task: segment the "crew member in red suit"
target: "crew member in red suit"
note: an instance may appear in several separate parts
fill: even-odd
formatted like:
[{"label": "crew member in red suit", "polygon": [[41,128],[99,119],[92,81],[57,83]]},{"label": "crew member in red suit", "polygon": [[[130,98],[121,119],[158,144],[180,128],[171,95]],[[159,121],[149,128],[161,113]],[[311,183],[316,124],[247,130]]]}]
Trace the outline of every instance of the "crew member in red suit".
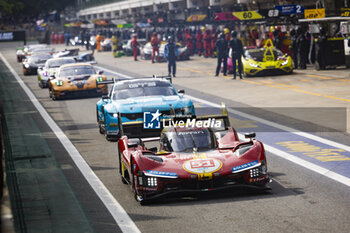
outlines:
[{"label": "crew member in red suit", "polygon": [[51,43],[54,44],[56,43],[55,39],[55,35],[53,32],[51,35]]},{"label": "crew member in red suit", "polygon": [[138,48],[139,44],[137,40],[137,34],[134,34],[132,38],[131,43],[133,51],[134,61],[137,61]]},{"label": "crew member in red suit", "polygon": [[216,51],[215,46],[216,48],[216,43],[218,35],[215,28],[212,28],[211,33],[211,53],[213,56],[215,49]]},{"label": "crew member in red suit", "polygon": [[157,36],[157,33],[155,32],[153,32],[153,34],[151,38],[151,42],[150,40],[152,47],[152,63],[154,63],[155,54],[156,52],[158,57],[159,53],[159,40]]},{"label": "crew member in red suit", "polygon": [[189,51],[189,54],[192,55],[193,55],[194,50],[193,39],[192,35],[191,30],[186,28],[185,31],[185,37],[186,45]]},{"label": "crew member in red suit", "polygon": [[203,47],[203,37],[202,30],[200,29],[198,29],[196,33],[196,46],[198,53],[199,56],[201,56]]},{"label": "crew member in red suit", "polygon": [[211,37],[210,30],[209,29],[205,30],[205,33],[203,38],[204,44],[204,55],[206,58],[212,56],[212,55],[211,51],[212,53],[211,41]]}]

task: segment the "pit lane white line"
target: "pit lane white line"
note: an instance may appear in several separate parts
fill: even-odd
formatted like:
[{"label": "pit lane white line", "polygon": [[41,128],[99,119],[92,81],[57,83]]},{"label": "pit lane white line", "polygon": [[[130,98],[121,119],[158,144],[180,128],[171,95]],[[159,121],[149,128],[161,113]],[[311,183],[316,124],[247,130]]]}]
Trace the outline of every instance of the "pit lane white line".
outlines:
[{"label": "pit lane white line", "polygon": [[135,224],[131,219],[123,208],[104,185],[101,181],[92,170],[72,143],[47,112],[43,106],[40,103],[33,93],[23,81],[7,61],[0,51],[0,57],[13,75],[22,88],[28,96],[31,101],[43,118],[48,125],[55,134],[66,150],[70,156],[85,178],[99,197],[109,211],[121,230],[126,233],[132,232],[139,233],[140,231]]},{"label": "pit lane white line", "polygon": [[[266,150],[280,157],[288,160],[294,163],[327,177],[339,182],[345,185],[350,186],[350,178],[341,175],[330,170],[317,165],[307,161],[299,158],[293,155],[271,146],[264,144]],[[350,147],[336,142],[313,135],[308,133],[302,132],[297,132],[298,130],[285,126],[276,123],[248,114],[232,109],[228,109],[228,112],[262,123],[297,135],[317,141],[331,146],[340,148],[350,152]],[[195,101],[215,107],[220,108],[221,105],[189,95],[185,95]],[[96,67],[102,69],[103,69],[111,73],[124,78],[129,79],[133,77],[126,75],[102,67]],[[244,141],[244,135],[238,133],[239,138]]]}]

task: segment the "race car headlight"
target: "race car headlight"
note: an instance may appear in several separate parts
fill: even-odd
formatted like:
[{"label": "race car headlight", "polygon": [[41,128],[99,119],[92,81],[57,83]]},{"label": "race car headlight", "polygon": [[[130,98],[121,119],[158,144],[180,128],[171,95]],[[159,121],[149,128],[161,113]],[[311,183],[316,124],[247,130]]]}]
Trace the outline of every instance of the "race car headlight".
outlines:
[{"label": "race car headlight", "polygon": [[56,83],[57,86],[62,86],[63,85],[63,81],[61,80],[57,80]]},{"label": "race car headlight", "polygon": [[290,62],[287,60],[286,60],[280,64],[283,66],[286,65]]},{"label": "race car headlight", "polygon": [[190,106],[187,106],[181,109],[182,114],[183,114],[187,115],[192,114],[192,110]]},{"label": "race car headlight", "polygon": [[264,175],[268,173],[267,172],[266,161],[264,160],[261,161],[261,166],[251,169],[250,170],[250,177],[253,178],[259,177]]},{"label": "race car headlight", "polygon": [[147,186],[152,187],[156,187],[157,185],[157,178],[155,177],[147,177]]},{"label": "race car headlight", "polygon": [[256,68],[262,68],[260,66],[254,63],[249,63],[250,66]]},{"label": "race car headlight", "polygon": [[111,115],[115,118],[118,118],[118,113],[114,113]]},{"label": "race car headlight", "polygon": [[234,152],[234,154],[238,157],[242,156],[244,154],[254,145],[251,144],[246,145],[248,144],[246,144],[241,145],[238,149],[237,148]]},{"label": "race car headlight", "polygon": [[30,66],[30,65],[26,63],[24,66],[26,67],[24,68],[29,68]]}]

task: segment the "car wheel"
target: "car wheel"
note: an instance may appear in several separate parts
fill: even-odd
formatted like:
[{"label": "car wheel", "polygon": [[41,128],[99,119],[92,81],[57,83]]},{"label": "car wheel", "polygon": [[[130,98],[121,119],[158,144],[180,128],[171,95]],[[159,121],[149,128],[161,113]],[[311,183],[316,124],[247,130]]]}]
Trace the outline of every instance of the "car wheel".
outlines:
[{"label": "car wheel", "polygon": [[124,184],[128,184],[127,180],[126,179],[122,174],[123,174],[122,170],[121,155],[120,149],[118,145],[118,153],[119,167],[119,171],[121,178],[122,183]]},{"label": "car wheel", "polygon": [[131,187],[133,194],[134,192],[134,197],[136,201],[140,203],[141,205],[145,204],[146,201],[144,200],[143,196],[137,193],[135,186],[136,182],[135,184],[134,166],[132,161],[132,157],[130,160],[131,172],[132,176],[131,181]]}]

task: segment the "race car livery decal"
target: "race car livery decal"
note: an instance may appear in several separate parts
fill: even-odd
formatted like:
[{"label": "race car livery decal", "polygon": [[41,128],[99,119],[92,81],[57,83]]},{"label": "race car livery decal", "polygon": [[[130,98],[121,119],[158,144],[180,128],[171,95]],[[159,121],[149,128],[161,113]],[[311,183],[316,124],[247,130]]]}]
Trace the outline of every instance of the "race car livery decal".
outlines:
[{"label": "race car livery decal", "polygon": [[240,172],[244,170],[252,168],[260,165],[261,164],[257,161],[259,160],[257,160],[244,164],[240,165],[232,168],[232,173]]},{"label": "race car livery decal", "polygon": [[150,170],[146,170],[145,175],[148,176],[164,177],[165,178],[178,178],[178,177],[177,173],[173,172],[156,171]]},{"label": "race car livery decal", "polygon": [[185,170],[191,173],[198,174],[208,173],[212,173],[219,170],[222,166],[222,162],[219,160],[211,158],[198,158],[200,159],[196,159],[190,160],[184,163],[183,166],[184,170]]}]

